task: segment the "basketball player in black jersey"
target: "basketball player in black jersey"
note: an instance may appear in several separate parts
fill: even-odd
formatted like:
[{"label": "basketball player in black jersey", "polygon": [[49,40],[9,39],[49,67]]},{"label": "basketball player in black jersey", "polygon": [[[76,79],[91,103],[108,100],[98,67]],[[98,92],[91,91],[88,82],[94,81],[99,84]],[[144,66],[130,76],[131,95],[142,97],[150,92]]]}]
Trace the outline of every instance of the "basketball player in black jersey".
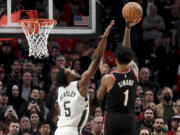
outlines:
[{"label": "basketball player in black jersey", "polygon": [[138,69],[137,66],[133,60],[134,55],[131,49],[129,48],[131,47],[130,42],[130,31],[131,27],[138,23],[141,19],[137,19],[132,23],[127,25],[125,32],[123,43],[123,47],[116,49],[115,56],[116,56],[116,60],[117,70],[109,74],[107,74],[102,77],[101,84],[97,93],[97,98],[99,99],[103,99],[103,98],[106,93],[106,106],[107,112],[105,116],[105,122],[104,135],[133,135],[135,134],[136,120],[134,112],[133,114],[135,100],[136,96],[136,90],[138,78],[137,77],[138,73]]}]

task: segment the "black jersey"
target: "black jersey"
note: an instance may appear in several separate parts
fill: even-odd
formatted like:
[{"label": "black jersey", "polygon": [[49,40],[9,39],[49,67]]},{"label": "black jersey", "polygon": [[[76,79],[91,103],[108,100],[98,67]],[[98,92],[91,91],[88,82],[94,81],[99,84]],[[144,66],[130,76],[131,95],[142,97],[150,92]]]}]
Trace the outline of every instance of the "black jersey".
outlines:
[{"label": "black jersey", "polygon": [[114,86],[112,88],[108,93],[107,91],[106,98],[106,103],[107,111],[110,112],[132,112],[134,109],[135,100],[136,96],[137,82],[137,78],[133,70],[131,69],[128,70],[130,71],[123,73],[121,73],[117,71],[115,71],[111,73],[115,80]]}]

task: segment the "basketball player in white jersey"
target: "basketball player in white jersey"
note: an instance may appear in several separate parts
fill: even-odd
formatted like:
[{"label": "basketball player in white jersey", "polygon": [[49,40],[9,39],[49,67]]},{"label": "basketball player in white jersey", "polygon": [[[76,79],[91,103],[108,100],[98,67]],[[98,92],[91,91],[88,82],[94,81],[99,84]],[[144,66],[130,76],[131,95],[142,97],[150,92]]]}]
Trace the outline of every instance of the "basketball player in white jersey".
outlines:
[{"label": "basketball player in white jersey", "polygon": [[60,108],[60,114],[59,119],[57,123],[57,128],[55,132],[55,135],[82,135],[81,131],[85,125],[86,122],[88,118],[89,110],[89,104],[88,89],[90,82],[91,79],[94,75],[97,70],[102,57],[104,56],[104,52],[106,47],[107,38],[111,29],[114,24],[114,21],[112,21],[106,29],[93,56],[92,62],[91,63],[89,67],[82,75],[79,81],[75,81],[77,77],[77,72],[76,74],[74,70],[66,69],[62,69],[58,72],[57,77],[57,85],[59,86],[58,91],[58,104]]}]

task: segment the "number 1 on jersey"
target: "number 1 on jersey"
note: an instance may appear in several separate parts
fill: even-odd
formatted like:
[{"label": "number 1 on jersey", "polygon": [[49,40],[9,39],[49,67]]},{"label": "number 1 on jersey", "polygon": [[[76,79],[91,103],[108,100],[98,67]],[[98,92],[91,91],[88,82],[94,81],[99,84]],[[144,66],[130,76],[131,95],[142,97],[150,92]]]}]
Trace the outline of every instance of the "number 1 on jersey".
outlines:
[{"label": "number 1 on jersey", "polygon": [[129,94],[129,90],[127,89],[124,93],[125,95],[124,106],[127,106]]}]

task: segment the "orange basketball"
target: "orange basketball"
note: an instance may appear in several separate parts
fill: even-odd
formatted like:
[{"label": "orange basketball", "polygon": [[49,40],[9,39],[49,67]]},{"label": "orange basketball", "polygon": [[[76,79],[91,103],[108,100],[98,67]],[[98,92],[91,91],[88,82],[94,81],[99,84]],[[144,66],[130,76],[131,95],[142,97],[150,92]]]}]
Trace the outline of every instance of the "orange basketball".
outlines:
[{"label": "orange basketball", "polygon": [[141,5],[136,2],[127,2],[129,3],[125,4],[122,10],[122,14],[125,20],[127,20],[129,22],[133,22],[136,18],[137,17],[141,18],[143,14],[143,11]]}]

